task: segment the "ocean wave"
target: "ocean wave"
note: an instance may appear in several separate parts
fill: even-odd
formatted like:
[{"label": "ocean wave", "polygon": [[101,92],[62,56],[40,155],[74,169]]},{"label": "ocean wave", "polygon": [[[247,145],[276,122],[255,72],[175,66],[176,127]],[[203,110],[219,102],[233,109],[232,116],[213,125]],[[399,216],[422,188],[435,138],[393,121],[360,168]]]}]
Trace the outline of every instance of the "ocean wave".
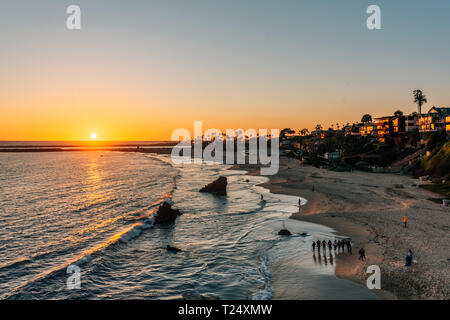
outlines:
[{"label": "ocean wave", "polygon": [[259,269],[261,273],[264,278],[264,287],[257,292],[252,295],[252,300],[269,300],[272,298],[273,294],[273,289],[271,285],[271,273],[268,267],[268,253],[266,252],[264,256]]},{"label": "ocean wave", "polygon": [[[35,276],[16,288],[11,292],[7,293],[0,297],[2,299],[19,299],[23,291],[37,282],[42,281],[66,270],[71,265],[75,265],[80,266],[90,262],[99,253],[121,243],[125,244],[141,235],[144,230],[151,229],[154,225],[154,215],[160,205],[164,202],[174,203],[171,198],[176,186],[176,180],[171,185],[170,189],[157,200],[150,204],[145,214],[136,217],[133,224],[109,237],[107,240],[85,250],[77,256],[55,267],[49,269]],[[10,269],[33,261],[46,255],[56,253],[53,251],[40,254],[35,256],[14,261],[4,265],[0,266],[0,270],[5,269]],[[130,215],[123,215],[120,219],[128,217]]]}]

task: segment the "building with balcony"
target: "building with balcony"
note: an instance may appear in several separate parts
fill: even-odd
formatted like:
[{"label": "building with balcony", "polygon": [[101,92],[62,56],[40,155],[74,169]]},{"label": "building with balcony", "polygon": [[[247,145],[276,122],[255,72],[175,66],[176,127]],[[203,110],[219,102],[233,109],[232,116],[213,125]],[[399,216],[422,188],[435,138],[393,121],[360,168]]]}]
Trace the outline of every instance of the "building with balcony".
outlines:
[{"label": "building with balcony", "polygon": [[387,116],[383,117],[375,118],[373,131],[372,136],[376,137],[379,142],[385,143],[387,137],[392,136],[392,135],[394,131],[393,120],[395,117],[390,116]]},{"label": "building with balcony", "polygon": [[443,107],[439,108],[433,106],[427,113],[426,115],[421,115],[418,120],[419,132],[433,132],[446,130],[446,120],[447,116],[450,116],[450,108]]},{"label": "building with balcony", "polygon": [[419,117],[418,114],[414,113],[406,116],[405,117],[405,132],[411,132],[415,131],[419,129],[418,122]]}]

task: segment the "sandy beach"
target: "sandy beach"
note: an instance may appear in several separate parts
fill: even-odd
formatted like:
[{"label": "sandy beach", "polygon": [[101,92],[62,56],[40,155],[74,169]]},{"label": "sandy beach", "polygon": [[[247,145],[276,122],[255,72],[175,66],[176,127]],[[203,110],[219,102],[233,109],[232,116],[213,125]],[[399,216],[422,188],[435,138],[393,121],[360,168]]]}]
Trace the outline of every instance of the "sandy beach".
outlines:
[{"label": "sandy beach", "polygon": [[[366,270],[369,265],[378,265],[381,269],[381,290],[373,290],[381,299],[449,299],[450,284],[450,240],[448,236],[450,228],[450,210],[427,199],[437,197],[437,195],[418,187],[419,181],[410,177],[391,174],[379,174],[356,171],[350,172],[335,172],[308,166],[300,166],[299,160],[281,157],[279,173],[271,177],[269,182],[262,185],[272,192],[303,197],[309,202],[290,218],[320,224],[333,228],[338,235],[352,238],[354,255],[342,254],[337,257],[335,272],[337,277],[354,281],[365,285],[367,277]],[[405,257],[409,249],[413,250],[415,263],[410,267],[405,267]],[[250,165],[239,165],[240,169],[248,170],[250,176],[259,174],[258,167]],[[358,260],[357,252],[361,247],[365,248],[367,261]],[[289,298],[295,298],[296,294],[295,290],[302,290],[301,286],[290,289]],[[278,292],[275,288],[274,299],[286,297],[286,292]],[[292,270],[289,281],[295,281],[295,267]],[[408,227],[404,228],[403,215],[408,218]],[[284,281],[275,275],[273,281],[276,288],[276,281]]]}]

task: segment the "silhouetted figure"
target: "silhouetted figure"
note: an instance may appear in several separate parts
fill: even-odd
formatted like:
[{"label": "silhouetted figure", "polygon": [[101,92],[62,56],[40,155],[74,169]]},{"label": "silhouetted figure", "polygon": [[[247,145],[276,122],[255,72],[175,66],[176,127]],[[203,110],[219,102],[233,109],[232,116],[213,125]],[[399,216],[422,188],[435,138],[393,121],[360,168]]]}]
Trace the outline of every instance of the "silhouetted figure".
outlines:
[{"label": "silhouetted figure", "polygon": [[346,242],[345,240],[342,240],[341,245],[343,254],[345,252],[345,248]]},{"label": "silhouetted figure", "polygon": [[315,250],[316,243],[314,242],[312,242],[312,247],[313,253]]},{"label": "silhouetted figure", "polygon": [[298,204],[300,207],[301,205],[301,199],[299,199]]},{"label": "silhouetted figure", "polygon": [[338,244],[336,240],[335,239],[333,244],[334,248],[334,251],[338,250],[337,249]]},{"label": "silhouetted figure", "polygon": [[329,251],[331,252],[332,247],[332,243],[329,239],[328,243]]},{"label": "silhouetted figure", "polygon": [[366,260],[365,252],[364,248],[360,248],[359,252],[360,256],[359,259],[362,260]]},{"label": "silhouetted figure", "polygon": [[351,253],[352,255],[352,249],[351,242],[349,241],[347,241],[347,249],[350,255]]},{"label": "silhouetted figure", "polygon": [[316,245],[317,243],[318,251],[320,251],[320,247],[321,243],[320,240],[317,240]]},{"label": "silhouetted figure", "polygon": [[408,267],[412,265],[413,254],[411,250],[408,250],[408,253],[405,259],[405,266],[409,266]]},{"label": "silhouetted figure", "polygon": [[326,242],[324,239],[322,242],[323,251],[325,252],[326,248]]},{"label": "silhouetted figure", "polygon": [[338,248],[340,252],[341,250],[342,243],[340,239],[338,242]]}]

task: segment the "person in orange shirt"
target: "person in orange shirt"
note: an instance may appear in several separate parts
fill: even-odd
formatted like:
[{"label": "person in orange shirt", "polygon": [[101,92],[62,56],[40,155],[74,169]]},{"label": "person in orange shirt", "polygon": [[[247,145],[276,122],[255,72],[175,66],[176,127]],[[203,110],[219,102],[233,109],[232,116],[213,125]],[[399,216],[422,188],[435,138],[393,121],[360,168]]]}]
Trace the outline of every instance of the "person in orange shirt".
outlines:
[{"label": "person in orange shirt", "polygon": [[403,218],[405,228],[407,228],[407,219],[405,215]]}]

